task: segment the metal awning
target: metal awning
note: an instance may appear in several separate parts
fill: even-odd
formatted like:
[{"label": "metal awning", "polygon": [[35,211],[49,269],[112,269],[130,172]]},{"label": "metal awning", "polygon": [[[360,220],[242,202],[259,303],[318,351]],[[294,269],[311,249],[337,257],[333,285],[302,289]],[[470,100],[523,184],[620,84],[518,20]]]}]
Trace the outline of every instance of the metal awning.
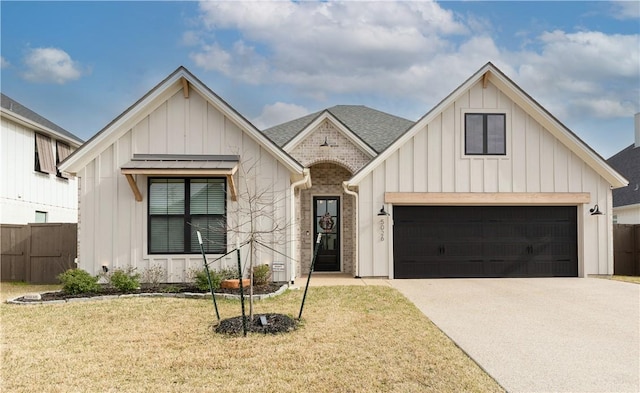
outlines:
[{"label": "metal awning", "polygon": [[142,197],[133,175],[186,176],[203,177],[208,176],[224,176],[228,179],[229,190],[233,201],[237,201],[237,194],[233,177],[236,171],[240,158],[238,155],[197,155],[141,154],[134,154],[132,160],[121,166],[121,173],[126,176],[128,182],[134,194],[136,201],[142,201]]}]

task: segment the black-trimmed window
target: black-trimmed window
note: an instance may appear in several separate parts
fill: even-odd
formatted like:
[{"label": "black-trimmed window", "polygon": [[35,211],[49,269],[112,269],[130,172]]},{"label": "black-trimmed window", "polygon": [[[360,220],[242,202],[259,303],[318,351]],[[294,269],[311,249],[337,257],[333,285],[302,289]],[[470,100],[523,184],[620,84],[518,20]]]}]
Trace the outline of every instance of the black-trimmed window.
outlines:
[{"label": "black-trimmed window", "polygon": [[196,233],[198,229],[203,234],[205,251],[209,253],[226,253],[226,178],[149,178],[148,191],[148,254],[179,254],[200,253],[200,248]]},{"label": "black-trimmed window", "polygon": [[465,155],[506,155],[506,117],[504,113],[500,114],[486,113],[465,113]]},{"label": "black-trimmed window", "polygon": [[61,162],[69,156],[71,151],[70,146],[60,141],[56,141],[56,176],[63,179],[68,179],[67,175],[66,175],[59,171],[58,166],[60,162]]}]

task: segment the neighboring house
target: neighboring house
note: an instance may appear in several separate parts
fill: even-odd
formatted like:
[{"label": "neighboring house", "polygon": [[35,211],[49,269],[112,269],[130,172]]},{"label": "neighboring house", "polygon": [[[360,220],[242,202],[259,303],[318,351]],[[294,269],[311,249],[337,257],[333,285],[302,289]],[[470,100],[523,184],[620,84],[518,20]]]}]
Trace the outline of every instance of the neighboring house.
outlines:
[{"label": "neighboring house", "polygon": [[0,224],[22,224],[44,222],[73,223],[77,222],[78,202],[77,180],[58,171],[57,165],[83,143],[81,139],[27,108],[4,94],[1,94],[0,172],[3,176],[0,185]]},{"label": "neighboring house", "polygon": [[607,163],[628,179],[629,183],[627,187],[620,188],[613,190],[613,219],[614,223],[623,224],[640,224],[640,112],[634,115],[635,131],[635,142],[607,160]]},{"label": "neighboring house", "polygon": [[[613,273],[612,226],[608,216],[590,215],[595,206],[610,217],[612,210],[611,188],[624,187],[627,181],[576,136],[489,62],[416,123],[362,106],[336,106],[261,132],[182,66],[101,131],[61,164],[63,170],[78,176],[80,183],[80,267],[96,274],[104,266],[147,268],[156,264],[168,269],[167,281],[185,280],[188,270],[201,267],[194,226],[227,229],[208,235],[207,251],[211,260],[231,250],[240,237],[235,228],[251,219],[237,209],[247,203],[241,197],[249,189],[267,189],[266,197],[272,198],[272,219],[254,222],[258,230],[274,222],[285,231],[273,236],[270,249],[258,251],[258,261],[274,264],[274,280],[291,281],[308,272],[318,231],[324,234],[315,270],[369,277],[472,277],[583,276]],[[235,263],[230,255],[215,266]]]}]

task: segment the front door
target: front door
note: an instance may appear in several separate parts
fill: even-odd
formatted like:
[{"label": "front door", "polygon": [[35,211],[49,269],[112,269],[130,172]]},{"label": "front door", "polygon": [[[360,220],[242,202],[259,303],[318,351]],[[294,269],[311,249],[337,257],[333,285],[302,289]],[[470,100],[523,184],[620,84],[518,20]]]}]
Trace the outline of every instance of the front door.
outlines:
[{"label": "front door", "polygon": [[316,271],[336,272],[340,270],[340,214],[339,197],[318,196],[314,198],[314,248],[315,242],[319,233],[323,234],[314,269]]}]

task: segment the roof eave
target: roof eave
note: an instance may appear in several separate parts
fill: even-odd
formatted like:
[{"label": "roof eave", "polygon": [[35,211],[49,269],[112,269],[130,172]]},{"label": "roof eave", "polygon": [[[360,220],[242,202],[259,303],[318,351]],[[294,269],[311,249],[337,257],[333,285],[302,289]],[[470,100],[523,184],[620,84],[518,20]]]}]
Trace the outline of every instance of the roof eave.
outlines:
[{"label": "roof eave", "polygon": [[628,184],[627,180],[607,164],[605,160],[552,115],[490,62],[481,68],[428,112],[373,160],[354,175],[349,181],[349,185],[356,186],[372,171],[418,132],[428,124],[447,107],[458,99],[462,93],[484,78],[484,84],[489,80],[517,104],[522,107],[566,146],[583,160],[602,177],[608,181],[612,188],[624,187]]},{"label": "roof eave", "polygon": [[269,151],[284,165],[291,171],[302,174],[303,167],[295,160],[263,134],[252,124],[206,86],[185,68],[181,66],[167,77],[95,135],[81,147],[60,163],[59,167],[65,172],[75,174],[83,168],[103,150],[133,127],[138,122],[156,108],[160,104],[183,88],[182,78],[186,79],[194,89],[232,121],[242,129],[257,143]]},{"label": "roof eave", "polygon": [[371,157],[376,157],[377,152],[335,116],[329,111],[326,109],[310,123],[293,138],[282,147],[287,151],[291,151],[308,136],[310,135],[312,131],[324,121],[327,120],[331,121],[345,136],[348,139],[354,144]]},{"label": "roof eave", "polygon": [[5,117],[15,122],[35,131],[41,132],[50,136],[54,137],[58,140],[64,141],[70,144],[72,147],[77,148],[84,143],[83,141],[77,138],[71,138],[43,125],[18,114],[11,111],[5,108],[0,108],[0,114]]}]

